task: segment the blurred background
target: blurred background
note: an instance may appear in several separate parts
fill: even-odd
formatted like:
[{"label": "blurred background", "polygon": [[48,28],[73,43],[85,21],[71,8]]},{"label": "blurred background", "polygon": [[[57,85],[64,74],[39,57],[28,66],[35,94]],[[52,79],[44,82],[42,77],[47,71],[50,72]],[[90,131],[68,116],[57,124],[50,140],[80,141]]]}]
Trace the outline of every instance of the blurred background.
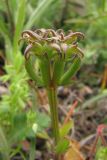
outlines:
[{"label": "blurred background", "polygon": [[50,122],[50,118],[48,112],[48,102],[45,90],[41,88],[34,87],[34,84],[29,79],[24,67],[24,61],[23,54],[24,44],[18,45],[18,42],[21,36],[21,32],[26,29],[49,28],[57,29],[62,28],[66,33],[68,30],[84,32],[85,36],[85,39],[79,43],[84,52],[84,57],[81,68],[74,78],[75,84],[64,87],[59,87],[58,91],[59,105],[59,113],[62,120],[65,117],[71,106],[76,99],[78,101],[78,105],[75,110],[73,117],[75,125],[73,134],[77,140],[81,141],[94,134],[95,134],[97,126],[102,123],[107,124],[107,58],[107,0],[0,0],[0,160],[7,160],[10,156],[10,159],[15,160],[19,158],[21,160],[26,160],[29,156],[29,160],[35,160],[35,143],[37,147],[36,146],[37,155],[36,153],[37,160],[43,159],[43,160],[47,159],[44,152],[50,146],[46,143],[46,139],[48,139],[47,130],[49,130]]}]

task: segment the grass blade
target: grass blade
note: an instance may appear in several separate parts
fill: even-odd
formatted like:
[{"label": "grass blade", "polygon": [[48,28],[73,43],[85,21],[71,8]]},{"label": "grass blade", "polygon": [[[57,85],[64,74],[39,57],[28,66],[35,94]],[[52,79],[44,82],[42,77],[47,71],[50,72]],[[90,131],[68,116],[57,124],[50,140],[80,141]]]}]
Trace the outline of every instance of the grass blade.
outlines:
[{"label": "grass blade", "polygon": [[3,37],[5,41],[5,47],[6,53],[7,61],[12,61],[13,58],[12,53],[12,46],[9,35],[6,25],[2,18],[0,18],[0,32]]},{"label": "grass blade", "polygon": [[104,90],[104,91],[93,97],[85,102],[85,103],[80,107],[85,108],[89,106],[93,103],[94,103],[103,98],[107,97],[107,90]]},{"label": "grass blade", "polygon": [[17,18],[15,32],[13,46],[13,50],[14,56],[18,51],[18,41],[20,37],[20,35],[22,31],[24,23],[25,17],[25,8],[26,0],[21,0],[18,10]]},{"label": "grass blade", "polygon": [[9,160],[9,146],[6,138],[4,132],[2,128],[0,126],[0,151],[2,154],[4,160]]},{"label": "grass blade", "polygon": [[34,12],[32,14],[29,20],[25,26],[25,29],[28,29],[32,27],[34,23],[37,23],[40,19],[40,18],[44,13],[50,5],[51,4],[53,0],[48,0],[50,1],[44,0],[42,0],[38,5]]}]

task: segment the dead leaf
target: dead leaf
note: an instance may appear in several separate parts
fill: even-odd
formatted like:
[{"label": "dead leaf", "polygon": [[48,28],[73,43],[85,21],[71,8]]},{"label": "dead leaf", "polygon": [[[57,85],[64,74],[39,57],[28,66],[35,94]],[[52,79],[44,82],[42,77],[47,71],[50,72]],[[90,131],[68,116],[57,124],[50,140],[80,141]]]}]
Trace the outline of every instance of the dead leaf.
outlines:
[{"label": "dead leaf", "polygon": [[73,140],[70,142],[70,147],[69,148],[65,154],[64,156],[64,160],[85,160],[85,159],[81,152],[80,151],[79,143]]},{"label": "dead leaf", "polygon": [[48,102],[46,90],[42,89],[38,89],[40,90],[37,90],[38,99],[40,104],[44,106],[48,104]]}]

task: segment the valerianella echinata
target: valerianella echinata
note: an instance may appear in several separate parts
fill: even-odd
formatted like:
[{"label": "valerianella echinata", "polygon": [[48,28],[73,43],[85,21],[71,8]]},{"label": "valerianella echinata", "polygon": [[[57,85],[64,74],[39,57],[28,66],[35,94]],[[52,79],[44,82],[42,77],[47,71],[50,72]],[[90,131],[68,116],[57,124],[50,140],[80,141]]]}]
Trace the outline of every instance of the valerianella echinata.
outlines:
[{"label": "valerianella echinata", "polygon": [[[79,67],[81,60],[83,57],[83,53],[81,49],[79,48],[77,43],[78,41],[78,39],[83,39],[84,37],[84,35],[80,32],[75,32],[69,31],[67,35],[65,35],[64,31],[61,29],[54,31],[56,30],[50,29],[38,29],[34,31],[28,30],[26,30],[22,32],[22,36],[21,40],[25,40],[27,42],[27,46],[24,52],[26,64],[28,64],[26,66],[30,64],[30,70],[29,67],[26,67],[28,72],[32,78],[32,79],[36,81],[39,78],[40,81],[44,83],[45,86],[47,86],[50,80],[49,80],[50,78],[52,82],[54,78],[54,82],[58,85],[66,84],[74,74],[78,68],[77,67],[77,63],[79,64],[78,67]],[[34,69],[35,66],[34,63],[34,61],[39,60],[40,67],[37,72],[35,67],[35,70]],[[66,64],[68,61],[71,62],[71,66],[68,67],[70,68],[66,68]],[[31,69],[33,72],[34,73],[29,73],[31,72]],[[32,58],[29,57],[33,57],[33,61]],[[75,62],[76,60],[76,64],[75,66]],[[42,74],[42,79],[41,77]],[[35,77],[34,75],[35,73]],[[38,77],[37,75],[38,73]],[[47,75],[47,79],[46,77]]]}]

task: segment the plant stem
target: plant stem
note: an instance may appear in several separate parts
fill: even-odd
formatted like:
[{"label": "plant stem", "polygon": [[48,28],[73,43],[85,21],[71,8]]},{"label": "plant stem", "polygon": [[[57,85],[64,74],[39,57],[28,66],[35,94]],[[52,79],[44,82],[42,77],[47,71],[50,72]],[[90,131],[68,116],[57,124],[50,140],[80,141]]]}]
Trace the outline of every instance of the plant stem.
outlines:
[{"label": "plant stem", "polygon": [[35,142],[35,138],[32,138],[31,141],[30,151],[29,156],[29,160],[35,160],[36,154]]},{"label": "plant stem", "polygon": [[58,117],[58,107],[57,103],[58,105],[57,98],[57,88],[55,87],[50,87],[47,89],[49,101],[50,107],[51,116],[51,120],[53,132],[54,137],[55,141],[55,145],[57,145],[59,141],[60,136],[59,132]]}]

